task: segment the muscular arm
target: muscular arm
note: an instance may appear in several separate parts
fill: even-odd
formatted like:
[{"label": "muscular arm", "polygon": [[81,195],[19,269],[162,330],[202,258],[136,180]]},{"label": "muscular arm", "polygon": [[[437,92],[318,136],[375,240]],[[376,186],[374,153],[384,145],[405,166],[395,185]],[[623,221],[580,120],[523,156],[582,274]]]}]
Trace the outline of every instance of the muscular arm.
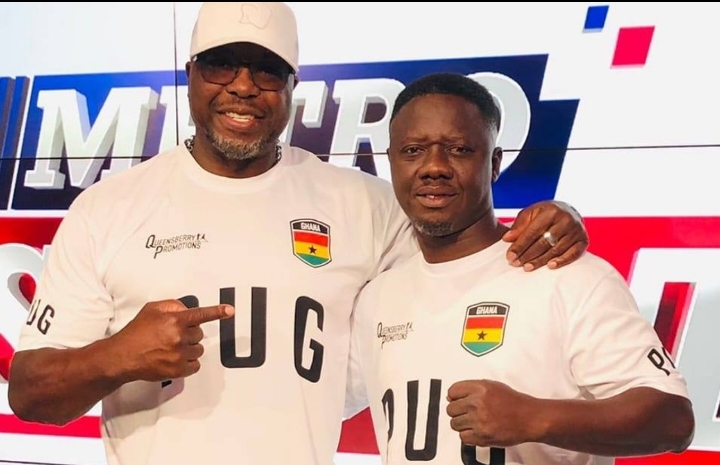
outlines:
[{"label": "muscular arm", "polygon": [[[76,199],[57,230],[33,300],[31,312],[44,308],[40,317],[29,315],[30,321],[22,327],[19,345],[10,367],[8,399],[13,412],[23,420],[62,425],[73,420],[85,413],[104,397],[122,384],[120,364],[128,347],[113,343],[114,338],[103,340],[110,321],[114,316],[113,300],[103,283],[97,268],[99,252],[102,248],[89,218],[88,195],[84,193]],[[48,319],[42,319],[49,309]]]},{"label": "muscular arm", "polygon": [[567,450],[603,456],[634,456],[683,451],[690,445],[694,432],[694,417],[690,402],[687,398],[648,387],[631,388],[619,394],[603,399],[594,400],[572,399],[542,399],[518,392],[503,383],[490,380],[470,380],[457,382],[449,388],[447,412],[451,418],[451,427],[458,432],[464,444],[486,447],[504,447],[527,443],[541,443]]},{"label": "muscular arm", "polygon": [[129,324],[113,336],[89,344],[83,347],[66,349],[42,348],[17,352],[11,365],[9,384],[9,399],[12,410],[23,420],[62,425],[84,414],[98,402],[124,384],[136,380],[159,382],[192,375],[200,369],[199,359],[204,353],[202,342],[204,335],[200,325],[211,321],[232,317],[235,309],[227,304],[189,309],[181,302],[174,299],[147,303]]},{"label": "muscular arm", "polygon": [[610,398],[602,400],[539,400],[537,414],[533,416],[537,434],[536,441],[565,449],[605,456],[626,456],[647,455],[668,452],[683,452],[691,443],[694,432],[694,419],[691,404],[686,398],[661,392],[651,388],[639,387]]},{"label": "muscular arm", "polygon": [[103,398],[129,380],[128,375],[122,367],[120,353],[114,348],[112,340],[105,339],[77,349],[63,349],[45,348],[16,352],[11,365],[8,395],[10,407],[21,420],[62,425],[74,420],[83,415]]},{"label": "muscular arm", "polygon": [[[563,288],[569,290],[587,288],[589,292],[579,295],[571,291],[559,291],[557,303],[567,302],[569,316],[565,349],[576,384],[588,391],[597,401],[567,401],[555,404],[555,412],[546,409],[550,427],[546,431],[547,439],[554,443],[570,445],[577,449],[612,455],[641,455],[672,451],[682,451],[690,444],[694,431],[694,419],[684,380],[670,359],[653,327],[640,313],[635,300],[623,277],[606,263],[597,262],[596,266],[606,268],[601,278],[593,277],[593,273],[570,275]],[[665,353],[659,366],[651,355]]]}]

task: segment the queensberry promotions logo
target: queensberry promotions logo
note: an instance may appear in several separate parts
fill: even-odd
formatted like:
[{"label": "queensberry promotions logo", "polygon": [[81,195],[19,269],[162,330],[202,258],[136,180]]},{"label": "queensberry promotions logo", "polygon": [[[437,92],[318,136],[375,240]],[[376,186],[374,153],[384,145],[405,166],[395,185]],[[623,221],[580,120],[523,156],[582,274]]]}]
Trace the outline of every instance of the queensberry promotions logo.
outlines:
[{"label": "queensberry promotions logo", "polygon": [[[497,208],[522,208],[534,202],[554,198],[579,100],[540,100],[548,55],[524,55],[502,57],[306,66],[299,71],[301,81],[295,91],[290,124],[283,134],[284,140],[314,152],[323,160],[337,165],[356,168],[387,179],[391,178],[387,158],[389,111],[396,97],[408,82],[432,72],[448,71],[465,74],[487,86],[502,108],[504,116],[498,143],[505,149],[501,175],[494,187],[494,199]],[[0,209],[31,210],[65,210],[81,191],[104,177],[126,170],[159,152],[169,149],[193,132],[187,100],[186,78],[183,71],[127,73],[0,78],[0,97],[5,102],[0,135]]]},{"label": "queensberry promotions logo", "polygon": [[207,241],[205,233],[193,233],[191,234],[179,234],[167,237],[159,237],[154,234],[149,235],[145,245],[146,249],[152,250],[152,256],[154,260],[161,254],[173,252],[181,250],[199,250]]}]

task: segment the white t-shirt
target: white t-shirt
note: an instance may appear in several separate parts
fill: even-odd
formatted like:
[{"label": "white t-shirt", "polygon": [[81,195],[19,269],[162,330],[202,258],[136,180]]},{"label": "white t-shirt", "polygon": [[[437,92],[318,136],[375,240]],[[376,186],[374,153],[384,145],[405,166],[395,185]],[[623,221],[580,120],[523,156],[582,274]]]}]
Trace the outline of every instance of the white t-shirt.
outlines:
[{"label": "white t-shirt", "polygon": [[356,295],[366,282],[398,261],[413,255],[418,249],[407,219],[398,206],[389,183],[371,175],[325,163],[309,152],[284,146],[281,162],[265,174],[249,179],[232,179],[215,176],[202,169],[182,145],[90,187],[77,197],[57,231],[36,294],[34,306],[45,315],[23,329],[19,349],[80,347],[120,331],[148,301],[182,298],[188,307],[231,303],[237,307],[234,319],[203,324],[205,351],[200,372],[162,387],[161,383],[129,382],[102,402],[102,432],[110,465],[227,464],[275,465],[286,462],[301,465],[331,465],[341,430],[349,345],[350,319]]},{"label": "white t-shirt", "polygon": [[[686,382],[667,356],[652,326],[642,317],[622,276],[604,260],[587,252],[575,262],[557,270],[543,268],[529,273],[508,265],[505,257],[506,245],[501,241],[482,251],[455,261],[429,265],[420,253],[405,263],[380,275],[361,292],[353,318],[352,355],[346,414],[350,416],[363,408],[368,398],[379,448],[384,465],[417,463],[462,464],[460,435],[450,427],[450,418],[446,412],[448,388],[457,381],[473,379],[498,380],[523,393],[546,399],[605,399],[634,387],[644,386],[687,397]],[[475,448],[476,460],[487,465],[601,465],[612,464],[612,458],[596,457],[535,443],[506,448],[504,461],[492,458],[488,448]],[[415,429],[408,427],[408,418],[416,418]],[[408,434],[412,445],[406,450]]]}]

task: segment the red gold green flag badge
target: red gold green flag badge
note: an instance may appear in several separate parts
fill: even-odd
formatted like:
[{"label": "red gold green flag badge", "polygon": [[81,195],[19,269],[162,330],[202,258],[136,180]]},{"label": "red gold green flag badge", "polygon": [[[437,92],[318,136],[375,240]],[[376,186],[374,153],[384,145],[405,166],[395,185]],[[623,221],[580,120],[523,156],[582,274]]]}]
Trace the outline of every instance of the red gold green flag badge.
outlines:
[{"label": "red gold green flag badge", "polygon": [[509,306],[503,303],[495,302],[482,302],[467,307],[461,345],[470,353],[477,356],[481,356],[490,352],[498,348],[503,344],[505,328],[509,311]]},{"label": "red gold green flag badge", "polygon": [[317,268],[327,264],[332,260],[330,250],[330,227],[327,225],[318,221],[310,219],[295,220],[291,222],[292,242],[294,255],[309,266]]}]

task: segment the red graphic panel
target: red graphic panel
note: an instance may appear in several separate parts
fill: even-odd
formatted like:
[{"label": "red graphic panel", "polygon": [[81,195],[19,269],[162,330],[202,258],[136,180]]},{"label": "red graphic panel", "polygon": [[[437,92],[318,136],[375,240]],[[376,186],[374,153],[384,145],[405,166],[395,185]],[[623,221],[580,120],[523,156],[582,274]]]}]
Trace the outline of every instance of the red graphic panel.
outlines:
[{"label": "red graphic panel", "polygon": [[[586,218],[586,224],[591,238],[590,251],[608,260],[627,278],[631,276],[636,255],[641,248],[720,248],[720,218]],[[685,317],[693,291],[692,283],[666,283],[660,304],[655,328],[669,349],[674,347],[679,331],[684,327]],[[0,247],[10,244],[24,244],[40,250],[50,242],[59,222],[60,218],[0,218]],[[56,427],[23,422],[9,414],[0,414],[0,433],[85,438],[99,438],[98,417],[86,416],[64,427]],[[363,454],[377,454],[377,449],[368,410],[344,423],[339,448],[340,452]],[[617,465],[700,465],[720,464],[720,453],[700,451],[689,451],[682,454],[667,454],[644,458],[618,460]],[[0,333],[0,375],[6,378],[13,349],[10,343]],[[27,275],[21,278],[18,284],[23,295],[30,300],[34,291],[35,281]]]}]

